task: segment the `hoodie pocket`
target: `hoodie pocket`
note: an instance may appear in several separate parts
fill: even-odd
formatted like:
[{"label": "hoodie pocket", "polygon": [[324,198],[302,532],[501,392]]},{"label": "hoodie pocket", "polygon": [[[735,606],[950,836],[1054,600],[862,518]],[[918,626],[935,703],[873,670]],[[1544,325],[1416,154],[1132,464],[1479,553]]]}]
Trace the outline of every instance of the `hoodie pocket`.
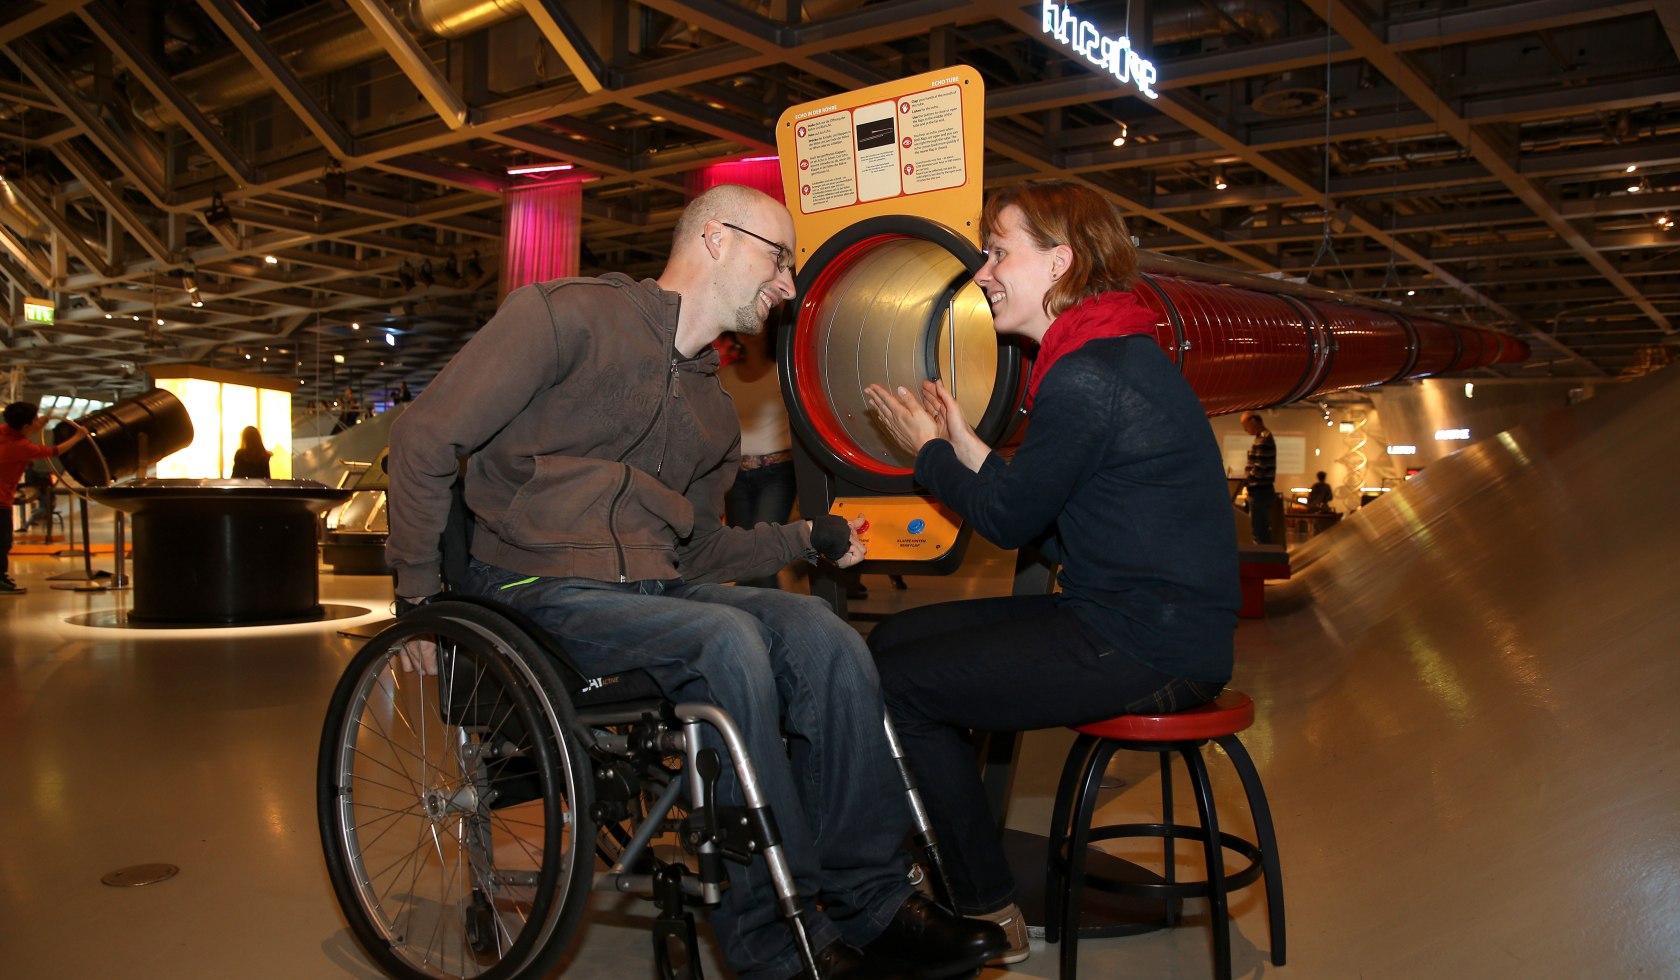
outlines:
[{"label": "hoodie pocket", "polygon": [[567,547],[648,546],[686,537],[693,529],[693,508],[686,498],[640,470],[618,462],[557,455],[536,458],[533,476],[516,493],[500,523],[499,535],[505,542],[530,550]]}]

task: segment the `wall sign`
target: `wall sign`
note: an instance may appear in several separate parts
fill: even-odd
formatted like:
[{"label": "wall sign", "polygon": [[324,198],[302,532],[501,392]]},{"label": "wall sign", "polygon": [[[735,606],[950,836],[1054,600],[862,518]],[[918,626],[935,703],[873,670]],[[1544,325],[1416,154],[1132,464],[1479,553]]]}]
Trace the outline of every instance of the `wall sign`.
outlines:
[{"label": "wall sign", "polygon": [[1096,25],[1075,15],[1070,4],[1059,3],[1054,0],[1042,0],[1042,30],[1092,64],[1108,72],[1121,82],[1134,85],[1140,93],[1151,99],[1159,98],[1153,86],[1158,77],[1156,66],[1133,50],[1129,36],[1106,36]]}]

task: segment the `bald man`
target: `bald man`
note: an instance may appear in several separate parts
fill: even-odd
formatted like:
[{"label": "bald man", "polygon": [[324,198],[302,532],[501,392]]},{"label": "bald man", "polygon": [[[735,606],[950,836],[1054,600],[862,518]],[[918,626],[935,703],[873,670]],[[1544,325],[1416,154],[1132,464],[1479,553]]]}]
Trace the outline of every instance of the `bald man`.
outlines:
[{"label": "bald man", "polygon": [[[783,205],[752,189],[725,184],[696,198],[679,219],[668,264],[659,278],[638,282],[620,274],[552,281],[517,289],[392,427],[388,550],[401,600],[421,601],[439,591],[439,541],[460,456],[469,456],[465,495],[476,522],[467,590],[510,604],[553,633],[587,676],[646,668],[670,698],[717,703],[740,725],[783,837],[824,977],[947,976],[971,972],[1007,945],[998,927],[949,914],[911,889],[902,847],[912,820],[883,729],[884,711],[872,660],[860,637],[817,598],[722,583],[773,574],[790,560],[825,558],[847,568],[864,557],[856,532],[838,517],[734,529],[721,521],[724,497],[739,469],[740,435],[736,412],[716,378],[719,357],[710,344],[725,331],[760,334],[776,306],[793,297],[794,224]],[[796,976],[802,971],[790,930],[780,921],[766,864],[730,865],[731,886],[710,919],[730,966],[748,980]],[[728,765],[718,784],[720,805],[742,806],[739,784]],[[708,744],[727,754],[708,726]]]}]

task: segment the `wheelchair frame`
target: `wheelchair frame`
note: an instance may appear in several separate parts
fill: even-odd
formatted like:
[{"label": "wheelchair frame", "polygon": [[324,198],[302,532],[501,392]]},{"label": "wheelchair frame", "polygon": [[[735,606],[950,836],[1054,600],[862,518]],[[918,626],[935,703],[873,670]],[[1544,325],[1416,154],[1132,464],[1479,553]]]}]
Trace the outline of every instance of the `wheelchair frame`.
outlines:
[{"label": "wheelchair frame", "polygon": [[[668,702],[644,671],[587,680],[548,634],[517,611],[486,600],[449,594],[404,616],[362,647],[336,686],[323,730],[317,773],[318,819],[328,872],[341,909],[358,943],[388,974],[408,980],[477,977],[490,979],[543,977],[565,955],[593,889],[651,895],[659,908],[652,932],[656,970],[661,978],[702,977],[692,905],[715,906],[727,885],[726,861],[767,860],[780,914],[790,926],[808,977],[818,976],[804,921],[804,906],[744,742],[732,719],[716,705]],[[917,842],[926,855],[937,896],[952,906],[937,843],[891,723],[883,719],[892,753],[904,778]],[[712,796],[724,759],[700,743],[703,724],[718,730],[739,778],[744,807],[720,807]],[[403,651],[422,639],[435,644],[436,679],[404,668]],[[697,865],[663,860],[650,849],[657,837],[674,832]],[[597,857],[606,869],[590,873]]]}]

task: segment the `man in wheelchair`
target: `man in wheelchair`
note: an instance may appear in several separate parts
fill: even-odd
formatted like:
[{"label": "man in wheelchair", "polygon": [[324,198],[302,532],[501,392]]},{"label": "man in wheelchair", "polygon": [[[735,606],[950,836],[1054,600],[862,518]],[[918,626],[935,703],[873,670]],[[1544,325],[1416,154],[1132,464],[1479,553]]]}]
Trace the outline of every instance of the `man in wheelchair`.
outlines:
[{"label": "man in wheelchair", "polygon": [[[513,607],[550,634],[586,677],[644,669],[671,700],[716,704],[739,726],[806,910],[803,916],[819,974],[826,977],[949,976],[972,972],[1007,945],[997,926],[955,916],[911,889],[903,849],[912,818],[883,725],[883,708],[872,658],[860,637],[817,598],[725,584],[772,573],[792,560],[825,558],[847,568],[864,557],[857,533],[838,516],[744,529],[723,525],[723,499],[737,472],[740,438],[736,413],[715,377],[719,357],[710,345],[722,332],[761,333],[774,307],[793,296],[794,225],[784,207],[757,191],[726,184],[700,195],[678,219],[670,261],[659,278],[638,282],[619,274],[547,282],[517,289],[392,427],[388,556],[396,570],[399,607],[413,608],[441,590],[439,549],[461,457],[468,457],[463,493],[473,517],[472,560],[457,588]],[[729,886],[710,919],[728,964],[744,978],[805,975],[793,934],[781,921],[766,861],[729,865]],[[741,807],[744,789],[732,765],[715,774],[717,804]],[[701,742],[725,752],[717,733],[705,725]]]}]

